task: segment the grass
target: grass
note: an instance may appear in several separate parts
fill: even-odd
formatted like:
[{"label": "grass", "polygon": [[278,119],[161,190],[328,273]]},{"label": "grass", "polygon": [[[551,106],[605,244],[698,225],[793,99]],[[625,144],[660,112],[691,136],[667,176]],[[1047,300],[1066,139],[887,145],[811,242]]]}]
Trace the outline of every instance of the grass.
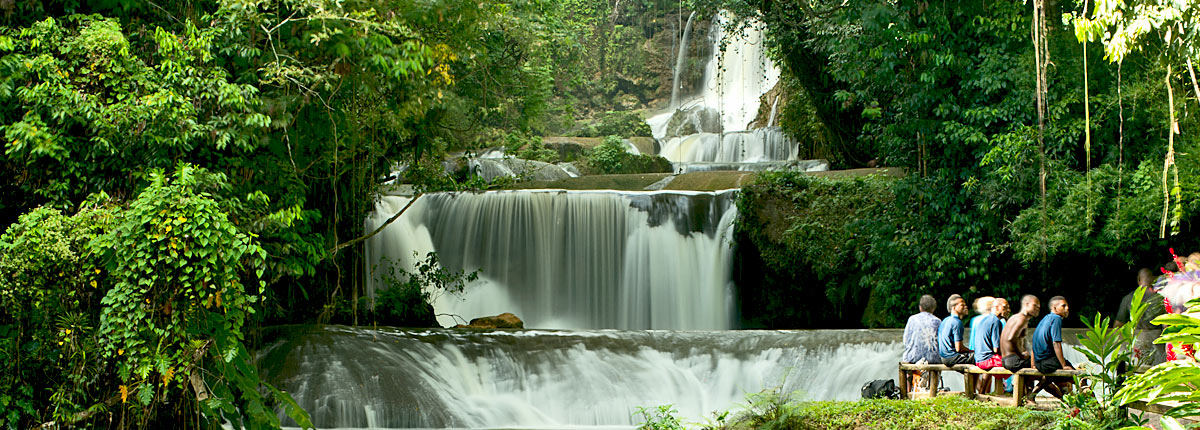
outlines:
[{"label": "grass", "polygon": [[756,399],[752,396],[746,410],[736,414],[724,423],[709,424],[706,428],[728,430],[761,429],[859,430],[876,429],[901,430],[940,430],[944,429],[979,430],[1026,430],[1060,428],[1074,428],[1082,422],[1068,418],[1061,412],[1048,412],[994,405],[986,402],[978,402],[955,396],[946,396],[922,400],[894,400],[828,401],[779,403],[778,398],[767,395]]}]

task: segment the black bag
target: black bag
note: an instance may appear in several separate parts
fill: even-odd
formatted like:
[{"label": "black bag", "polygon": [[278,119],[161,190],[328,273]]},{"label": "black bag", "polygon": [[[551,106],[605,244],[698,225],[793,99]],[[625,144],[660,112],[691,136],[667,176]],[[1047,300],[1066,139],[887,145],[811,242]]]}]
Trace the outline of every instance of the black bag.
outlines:
[{"label": "black bag", "polygon": [[885,380],[875,380],[864,384],[861,390],[861,395],[863,399],[887,398],[892,399],[899,399],[900,393],[893,380],[887,379]]}]

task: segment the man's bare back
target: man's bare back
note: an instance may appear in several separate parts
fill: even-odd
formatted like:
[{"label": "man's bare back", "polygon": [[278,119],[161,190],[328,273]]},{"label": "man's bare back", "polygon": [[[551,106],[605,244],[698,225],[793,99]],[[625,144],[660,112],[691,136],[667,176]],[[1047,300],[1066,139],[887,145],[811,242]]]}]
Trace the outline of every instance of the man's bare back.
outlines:
[{"label": "man's bare back", "polygon": [[1001,334],[1000,344],[1001,356],[1006,357],[1017,355],[1028,357],[1030,353],[1024,350],[1025,336],[1027,327],[1030,319],[1037,316],[1040,312],[1041,303],[1035,296],[1029,295],[1024,295],[1021,301],[1021,311],[1014,314],[1007,321]]},{"label": "man's bare back", "polygon": [[1022,313],[1017,313],[1007,320],[1001,335],[1000,348],[1002,357],[1006,357],[1014,354],[1021,355],[1026,355],[1027,353],[1021,350],[1024,343],[1025,332],[1030,318]]}]

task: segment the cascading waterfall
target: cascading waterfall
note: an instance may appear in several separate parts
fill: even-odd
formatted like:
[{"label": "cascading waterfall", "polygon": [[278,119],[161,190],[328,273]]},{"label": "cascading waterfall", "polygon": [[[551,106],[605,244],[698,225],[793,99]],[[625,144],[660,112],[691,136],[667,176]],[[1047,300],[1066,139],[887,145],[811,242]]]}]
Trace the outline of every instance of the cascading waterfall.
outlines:
[{"label": "cascading waterfall", "polygon": [[[672,404],[686,422],[701,422],[710,413],[736,408],[748,394],[776,388],[804,400],[856,400],[863,382],[894,377],[902,351],[901,330],[722,331],[718,332],[604,331],[578,332],[542,331],[375,330],[338,327],[306,328],[286,327],[282,336],[260,354],[267,380],[289,393],[308,411],[317,427],[394,428],[558,428],[631,427],[640,423],[636,408]],[[948,389],[962,390],[962,379],[951,375],[944,380]],[[1080,364],[1084,357],[1068,345],[1067,359]]]},{"label": "cascading waterfall", "polygon": [[672,109],[678,106],[679,98],[679,94],[682,84],[680,81],[680,77],[686,65],[687,53],[692,27],[696,14],[693,10],[689,16],[686,24],[682,32],[673,75],[672,92],[670,103]]},{"label": "cascading waterfall", "polygon": [[[437,312],[467,318],[511,312],[521,317],[529,328],[728,329],[735,325],[735,292],[731,277],[733,251],[730,236],[736,209],[733,204],[734,192],[638,192],[541,190],[474,193],[438,193],[420,197],[407,212],[366,244],[369,264],[392,261],[404,268],[414,267],[414,250],[421,259],[427,252],[437,252],[443,266],[452,270],[481,270],[480,280],[469,287],[463,298],[446,294],[434,302]],[[369,232],[409,203],[406,197],[384,196],[365,224]],[[453,317],[443,316],[438,322],[453,326]],[[369,283],[367,293],[372,299],[378,287]]]},{"label": "cascading waterfall", "polygon": [[[750,22],[741,33],[724,40],[724,28],[732,19],[723,11],[715,17],[711,34],[712,56],[708,59],[700,92],[685,100],[683,95],[678,94],[680,65],[686,63],[684,58],[678,57],[671,104],[665,111],[647,120],[655,137],[664,143],[660,155],[676,163],[677,171],[681,170],[681,163],[701,162],[748,163],[794,160],[798,154],[795,142],[785,136],[779,128],[772,125],[773,114],[768,115],[766,127],[750,128],[759,114],[761,97],[779,83],[780,71],[766,55],[761,22]],[[685,32],[683,43],[690,32]],[[681,48],[680,56],[687,50]]]}]

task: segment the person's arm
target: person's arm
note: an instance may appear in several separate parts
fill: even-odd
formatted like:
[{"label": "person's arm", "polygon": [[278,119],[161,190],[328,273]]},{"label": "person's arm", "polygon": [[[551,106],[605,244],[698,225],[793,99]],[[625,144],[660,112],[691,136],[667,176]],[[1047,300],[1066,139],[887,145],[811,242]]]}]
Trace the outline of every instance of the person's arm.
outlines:
[{"label": "person's arm", "polygon": [[1054,342],[1053,347],[1055,354],[1060,364],[1064,370],[1074,370],[1074,368],[1068,365],[1064,357],[1063,352],[1062,346],[1061,342]]},{"label": "person's arm", "polygon": [[990,334],[989,332],[990,343],[993,353],[997,355],[1001,355],[1000,342],[1000,328],[995,328]]},{"label": "person's arm", "polygon": [[963,345],[963,333],[962,326],[958,325],[951,337],[954,341],[954,345],[955,351],[962,353],[970,353],[974,351],[967,348]]},{"label": "person's arm", "polygon": [[969,349],[964,346],[962,340],[957,340],[959,341],[955,341],[955,350],[958,352],[967,353],[971,353],[974,351],[971,349]]}]

